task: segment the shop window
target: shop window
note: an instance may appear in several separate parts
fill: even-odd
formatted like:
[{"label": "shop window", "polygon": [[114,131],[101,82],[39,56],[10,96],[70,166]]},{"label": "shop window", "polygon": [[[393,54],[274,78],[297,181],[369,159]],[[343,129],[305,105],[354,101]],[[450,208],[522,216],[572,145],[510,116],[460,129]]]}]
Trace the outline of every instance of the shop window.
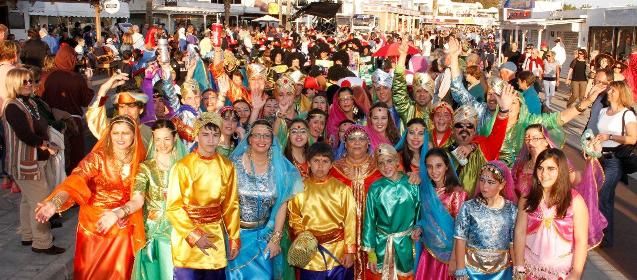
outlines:
[{"label": "shop window", "polygon": [[[211,3],[216,4],[224,4],[224,0],[211,0]],[[230,0],[228,1],[232,4],[241,4],[241,0]]]},{"label": "shop window", "polygon": [[25,29],[24,13],[15,11],[11,11],[8,15],[8,28],[11,29]]}]

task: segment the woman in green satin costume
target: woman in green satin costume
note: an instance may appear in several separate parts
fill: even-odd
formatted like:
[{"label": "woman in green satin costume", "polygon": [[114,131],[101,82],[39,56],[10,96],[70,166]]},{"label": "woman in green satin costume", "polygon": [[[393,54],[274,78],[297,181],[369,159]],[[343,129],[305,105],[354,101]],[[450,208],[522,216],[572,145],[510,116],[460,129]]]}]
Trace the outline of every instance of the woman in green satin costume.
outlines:
[{"label": "woman in green satin costume", "polygon": [[143,210],[147,242],[145,247],[136,253],[134,266],[131,279],[173,279],[173,269],[170,239],[172,227],[165,215],[166,205],[166,195],[168,176],[169,171],[173,164],[187,153],[184,145],[177,135],[175,127],[172,122],[165,120],[158,120],[153,126],[153,140],[150,146],[146,161],[141,164],[135,182],[134,191],[144,194],[144,203]]}]

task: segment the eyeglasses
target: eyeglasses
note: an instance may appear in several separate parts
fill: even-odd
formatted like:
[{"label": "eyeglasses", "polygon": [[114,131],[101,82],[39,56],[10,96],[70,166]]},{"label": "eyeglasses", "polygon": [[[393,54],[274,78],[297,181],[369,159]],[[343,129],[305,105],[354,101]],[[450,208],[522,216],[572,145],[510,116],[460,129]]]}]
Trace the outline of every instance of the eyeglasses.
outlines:
[{"label": "eyeglasses", "polygon": [[348,143],[349,142],[357,142],[368,141],[368,138],[365,136],[351,136],[347,138]]},{"label": "eyeglasses", "polygon": [[536,137],[532,138],[525,138],[525,141],[529,143],[538,143],[536,142],[546,139],[543,137]]},{"label": "eyeglasses", "polygon": [[475,126],[472,124],[466,124],[460,123],[456,123],[455,125],[454,123],[454,128],[459,129],[474,129]]},{"label": "eyeglasses", "polygon": [[273,136],[273,135],[269,133],[265,134],[253,133],[249,135],[251,136],[250,137],[257,140],[271,140]]},{"label": "eyeglasses", "polygon": [[23,86],[25,86],[29,84],[33,85],[34,81],[35,80],[29,79],[27,80],[23,80],[22,82]]},{"label": "eyeglasses", "polygon": [[290,129],[290,134],[305,134],[309,131],[305,128],[294,128]]}]

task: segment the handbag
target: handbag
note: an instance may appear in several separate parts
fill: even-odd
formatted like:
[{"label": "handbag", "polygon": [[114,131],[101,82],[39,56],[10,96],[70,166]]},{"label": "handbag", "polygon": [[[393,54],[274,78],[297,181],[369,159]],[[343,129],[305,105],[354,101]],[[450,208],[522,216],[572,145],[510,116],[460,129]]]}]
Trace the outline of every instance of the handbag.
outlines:
[{"label": "handbag", "polygon": [[300,233],[297,237],[292,243],[288,252],[288,263],[293,266],[303,268],[311,261],[314,255],[318,250],[318,240],[309,231],[305,231]]},{"label": "handbag", "polygon": [[[629,174],[637,172],[637,150],[636,152],[637,145],[624,144],[617,146],[614,150],[615,157],[616,157],[620,160],[622,168],[625,174]],[[625,134],[625,116],[628,111],[627,109],[622,116],[622,136],[626,135]],[[631,111],[633,109],[628,109]]]}]

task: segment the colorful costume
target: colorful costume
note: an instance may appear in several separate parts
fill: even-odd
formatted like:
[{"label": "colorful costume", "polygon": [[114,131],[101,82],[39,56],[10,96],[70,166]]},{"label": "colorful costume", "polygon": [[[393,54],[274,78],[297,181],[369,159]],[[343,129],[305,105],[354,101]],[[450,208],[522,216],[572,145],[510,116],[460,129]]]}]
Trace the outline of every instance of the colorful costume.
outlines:
[{"label": "colorful costume", "polygon": [[[557,279],[560,277],[565,280],[572,268],[574,239],[573,233],[574,229],[574,216],[572,204],[568,208],[564,217],[560,218],[555,217],[556,213],[556,206],[548,208],[543,199],[535,211],[527,215],[526,244],[524,254],[526,274],[528,279]],[[579,196],[576,190],[571,190],[571,194],[573,198]]]},{"label": "colorful costume", "polygon": [[[174,266],[182,271],[191,270],[223,270],[227,265],[227,251],[240,248],[239,235],[239,205],[235,170],[231,161],[224,157],[216,154],[209,158],[203,157],[196,153],[191,153],[175,164],[170,173],[166,203],[166,214],[173,227],[171,238],[171,245]],[[202,236],[207,236],[210,242],[214,244],[216,250],[206,250],[209,256],[205,255],[194,243]],[[229,250],[226,249],[224,239],[228,240]]]},{"label": "colorful costume", "polygon": [[[181,120],[185,126],[192,127],[199,116],[201,112],[199,108],[194,108],[191,106],[181,103],[170,81],[164,80],[163,88],[166,95],[165,97],[168,102],[168,104],[171,108]],[[186,80],[181,86],[181,95],[182,97],[188,94],[199,94],[199,89],[196,80]],[[184,141],[189,150],[195,146],[195,142],[184,139]]]},{"label": "colorful costume", "polygon": [[[89,129],[94,136],[99,139],[101,135],[108,127],[109,121],[106,112],[105,104],[109,96],[105,96],[95,99],[89,106],[85,114],[86,119]],[[122,92],[114,96],[114,104],[139,102],[146,103],[149,98],[143,93]],[[148,146],[152,138],[152,131],[149,126],[141,124],[139,126],[144,147]]]},{"label": "colorful costume", "polygon": [[143,247],[145,242],[144,226],[142,212],[137,211],[120,220],[105,233],[98,233],[97,224],[104,212],[121,207],[130,200],[133,189],[133,184],[139,163],[146,157],[138,127],[135,132],[135,140],[133,148],[133,156],[130,163],[123,164],[106,154],[106,139],[111,136],[105,133],[110,132],[110,126],[106,126],[104,135],[89,154],[85,157],[73,171],[51,194],[45,201],[51,201],[57,196],[58,192],[65,192],[69,194],[69,199],[57,210],[64,211],[77,203],[80,207],[76,237],[76,245],[74,261],[74,279],[130,279],[133,266],[134,253]]},{"label": "colorful costume", "polygon": [[462,75],[452,79],[451,85],[451,89],[453,100],[462,105],[470,105],[474,107],[478,114],[478,122],[477,131],[479,135],[487,136],[491,133],[494,122],[498,113],[498,109],[494,112],[489,111],[486,102],[481,102],[474,97],[465,87],[463,83],[463,79]]},{"label": "colorful costume", "polygon": [[[422,107],[415,103],[408,93],[407,84],[405,77],[405,70],[404,66],[397,66],[394,72],[394,78],[392,86],[393,100],[394,106],[404,125],[413,118],[422,118],[428,126],[429,130],[432,128],[430,117],[431,107]],[[432,79],[427,80],[423,74],[416,76],[420,78],[415,78],[415,83],[421,80],[423,85]],[[431,94],[434,91],[430,91]]]},{"label": "colorful costume", "polygon": [[[367,195],[369,186],[382,176],[377,169],[373,160],[370,156],[362,164],[352,164],[346,156],[345,158],[335,161],[330,174],[352,189],[356,202],[356,232],[357,240],[356,244],[361,244],[360,239],[361,235]],[[365,279],[365,266],[367,262],[367,257],[361,250],[357,252],[357,258],[355,266],[356,279],[360,280]]]},{"label": "colorful costume", "polygon": [[[135,183],[134,192],[138,192],[144,195],[144,201],[143,212],[144,216],[146,237],[147,239],[146,246],[136,253],[132,279],[173,279],[173,266],[170,242],[172,227],[166,216],[166,199],[167,193],[169,172],[161,170],[153,156],[154,144],[150,143],[148,159],[140,165],[140,170],[136,176]],[[172,163],[174,163],[186,154],[186,148],[179,139],[175,139],[176,144],[173,149]]]},{"label": "colorful costume", "polygon": [[411,238],[411,233],[416,223],[420,205],[419,186],[410,184],[406,175],[402,174],[396,182],[388,178],[381,178],[370,186],[366,203],[365,217],[361,240],[361,246],[368,254],[375,253],[378,260],[377,264],[378,270],[382,272],[383,278],[396,279],[396,276],[409,276],[414,274],[414,267],[413,242]]},{"label": "colorful costume", "polygon": [[513,239],[517,209],[515,205],[506,199],[504,205],[501,209],[491,209],[477,198],[468,201],[464,203],[456,219],[455,232],[455,238],[465,240],[466,246],[465,264],[469,279],[512,279],[512,274],[510,250]]},{"label": "colorful costume", "polygon": [[[236,259],[230,261],[227,273],[228,279],[278,279],[291,277],[291,272],[285,262],[286,251],[271,260],[266,252],[266,247],[274,231],[275,219],[280,207],[294,194],[302,190],[301,178],[296,168],[284,157],[277,140],[272,142],[271,151],[271,162],[267,171],[263,174],[256,174],[251,162],[244,162],[243,156],[248,150],[248,137],[245,137],[232,154],[231,158],[237,171],[238,187],[240,206],[240,237],[242,245],[242,249]],[[281,245],[285,251],[285,241],[283,240]]]},{"label": "colorful costume", "polygon": [[[472,143],[477,145],[477,149],[470,153],[467,159],[468,163],[463,166],[458,164],[458,171],[460,182],[470,196],[473,196],[475,189],[475,183],[477,180],[480,169],[487,161],[496,160],[504,141],[508,119],[496,117],[493,128],[489,136],[475,136]],[[454,123],[469,119],[470,120],[475,120],[475,110],[469,105],[464,105],[457,109],[454,118]],[[451,157],[452,160],[456,157]]]},{"label": "colorful costume", "polygon": [[[308,280],[323,279],[327,276],[331,279],[351,279],[353,275],[352,268],[346,269],[339,264],[330,254],[340,259],[346,254],[353,254],[357,252],[356,217],[356,202],[351,190],[337,179],[330,177],[324,181],[320,181],[310,178],[304,181],[305,189],[293,197],[288,204],[289,225],[295,237],[303,232],[308,231],[315,236],[323,250],[328,250],[329,254],[320,251],[315,253],[310,262],[301,270],[300,279]],[[333,277],[337,274],[341,277]]]}]

